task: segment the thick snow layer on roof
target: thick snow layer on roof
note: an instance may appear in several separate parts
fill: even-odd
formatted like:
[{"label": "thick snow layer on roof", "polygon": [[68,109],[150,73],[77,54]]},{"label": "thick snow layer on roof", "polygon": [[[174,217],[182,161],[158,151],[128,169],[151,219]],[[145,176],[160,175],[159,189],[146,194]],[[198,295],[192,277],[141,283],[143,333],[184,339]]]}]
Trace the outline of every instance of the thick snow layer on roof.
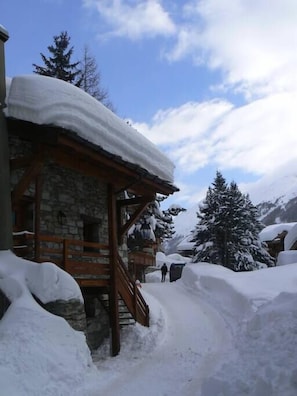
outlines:
[{"label": "thick snow layer on roof", "polygon": [[184,238],[177,246],[177,250],[180,251],[190,251],[194,249],[195,244],[196,243],[192,241],[193,237],[193,236],[192,232],[191,234]]},{"label": "thick snow layer on roof", "polygon": [[12,79],[7,96],[7,102],[8,108],[6,114],[10,117],[42,125],[51,125],[64,128],[73,132],[82,138],[102,148],[112,154],[119,156],[125,161],[142,167],[151,174],[171,183],[173,182],[173,175],[174,165],[155,145],[91,96],[75,86],[58,79],[36,75],[17,76]]},{"label": "thick snow layer on roof", "polygon": [[276,224],[270,225],[266,227],[260,232],[259,236],[261,241],[271,241],[275,239],[276,237],[284,231],[288,231],[292,229],[297,223],[279,223],[281,224]]}]

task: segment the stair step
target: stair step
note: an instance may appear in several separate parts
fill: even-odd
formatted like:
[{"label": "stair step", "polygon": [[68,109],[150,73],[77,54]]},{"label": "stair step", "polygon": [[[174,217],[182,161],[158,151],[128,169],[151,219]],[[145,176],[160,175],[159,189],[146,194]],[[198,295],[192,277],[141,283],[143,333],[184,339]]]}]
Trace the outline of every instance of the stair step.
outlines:
[{"label": "stair step", "polygon": [[[118,301],[119,319],[120,326],[134,325],[136,322],[132,315],[129,311],[123,299],[119,299]],[[109,311],[109,295],[107,294],[101,294],[99,298],[101,302],[107,311]]]}]

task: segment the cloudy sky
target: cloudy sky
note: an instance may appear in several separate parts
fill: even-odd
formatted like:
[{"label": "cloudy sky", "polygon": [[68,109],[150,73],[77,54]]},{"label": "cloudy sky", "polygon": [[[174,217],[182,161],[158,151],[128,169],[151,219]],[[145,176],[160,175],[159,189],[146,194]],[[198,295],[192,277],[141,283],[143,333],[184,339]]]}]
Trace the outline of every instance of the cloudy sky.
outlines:
[{"label": "cloudy sky", "polygon": [[213,180],[216,170],[220,170],[228,181],[235,180],[238,184],[254,182],[277,171],[281,167],[286,170],[286,164],[295,163],[297,142],[297,0],[71,0],[1,0],[0,23],[8,30],[10,37],[6,45],[6,74],[10,76],[33,73],[32,63],[42,65],[40,53],[48,55],[47,46],[53,44],[53,37],[66,30],[70,36],[74,51],[73,61],[81,58],[85,44],[96,59],[101,74],[102,84],[107,90],[118,115],[130,121],[133,126],[159,146],[176,163],[175,182],[181,191],[170,200],[187,208],[203,197],[203,193]]}]

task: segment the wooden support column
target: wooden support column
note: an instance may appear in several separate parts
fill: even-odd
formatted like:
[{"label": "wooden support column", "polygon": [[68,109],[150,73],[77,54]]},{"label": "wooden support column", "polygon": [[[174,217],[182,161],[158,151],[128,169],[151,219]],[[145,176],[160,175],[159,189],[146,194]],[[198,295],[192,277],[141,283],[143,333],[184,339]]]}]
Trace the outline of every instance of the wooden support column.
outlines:
[{"label": "wooden support column", "polygon": [[109,184],[108,187],[108,208],[109,230],[110,263],[111,275],[110,305],[110,320],[112,337],[111,344],[111,350],[112,356],[116,356],[120,350],[120,326],[119,322],[118,293],[118,287],[117,264],[118,247],[117,230],[117,212],[115,190],[113,185]]},{"label": "wooden support column", "polygon": [[34,206],[35,204],[34,210],[35,214],[34,219],[35,246],[34,245],[35,253],[35,259],[39,260],[40,258],[40,241],[39,237],[40,233],[40,208],[41,204],[42,186],[42,176],[38,175],[35,180],[35,199]]}]

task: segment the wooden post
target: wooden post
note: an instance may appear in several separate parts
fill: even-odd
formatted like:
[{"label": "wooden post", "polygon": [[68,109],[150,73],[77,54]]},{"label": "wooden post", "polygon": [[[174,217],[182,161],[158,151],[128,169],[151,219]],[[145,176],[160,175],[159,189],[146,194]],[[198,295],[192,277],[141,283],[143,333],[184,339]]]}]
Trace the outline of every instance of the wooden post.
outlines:
[{"label": "wooden post", "polygon": [[135,281],[134,282],[133,286],[134,290],[134,303],[135,321],[138,321],[138,317],[137,304],[138,306],[137,301],[137,295],[138,291],[137,287],[138,287]]},{"label": "wooden post", "polygon": [[111,350],[112,356],[116,356],[120,350],[120,329],[119,318],[118,295],[118,287],[117,264],[118,247],[117,228],[117,216],[116,199],[114,186],[110,184],[108,186],[108,211],[109,233],[110,261],[111,276],[110,293],[110,321],[112,337],[111,344]]},{"label": "wooden post", "polygon": [[69,241],[66,239],[64,239],[63,242],[63,254],[62,263],[62,267],[67,273],[68,265],[68,255]]},{"label": "wooden post", "polygon": [[8,34],[4,28],[0,25],[0,184],[1,188],[0,201],[0,250],[7,250],[12,249],[13,244],[12,237],[12,209],[11,204],[10,181],[9,154],[8,134],[5,115],[4,117],[3,109],[6,107],[5,101],[6,93],[4,44],[8,38]]},{"label": "wooden post", "polygon": [[35,180],[35,200],[34,205],[35,205],[34,209],[35,215],[34,225],[35,241],[35,259],[39,260],[40,256],[40,241],[39,237],[40,233],[40,214],[41,194],[41,189],[42,184],[41,177],[42,176],[38,175]]}]

